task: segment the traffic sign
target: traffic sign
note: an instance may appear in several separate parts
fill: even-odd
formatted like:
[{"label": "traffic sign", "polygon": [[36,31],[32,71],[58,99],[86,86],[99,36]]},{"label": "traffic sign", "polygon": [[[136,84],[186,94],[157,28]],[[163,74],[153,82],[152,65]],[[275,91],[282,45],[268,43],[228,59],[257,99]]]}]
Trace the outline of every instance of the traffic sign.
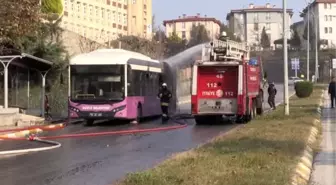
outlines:
[{"label": "traffic sign", "polygon": [[292,58],[291,61],[292,70],[299,70],[300,68],[300,63],[299,58]]}]

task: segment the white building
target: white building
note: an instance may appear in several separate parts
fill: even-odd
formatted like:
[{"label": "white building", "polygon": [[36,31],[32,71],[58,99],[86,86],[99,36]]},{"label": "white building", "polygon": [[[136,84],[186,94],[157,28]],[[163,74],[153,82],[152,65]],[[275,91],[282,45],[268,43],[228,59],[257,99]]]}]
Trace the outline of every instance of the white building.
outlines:
[{"label": "white building", "polygon": [[[241,40],[247,42],[250,46],[254,46],[256,47],[260,45],[261,35],[264,26],[267,34],[270,39],[271,47],[274,48],[274,41],[283,38],[283,30],[282,26],[283,22],[283,8],[277,8],[273,5],[268,3],[264,6],[255,6],[254,4],[250,4],[248,8],[231,10],[231,11],[227,16],[228,25],[232,32],[236,34]],[[291,26],[291,20],[293,13],[292,9],[287,9],[287,27]],[[288,30],[288,37],[290,34]]]},{"label": "white building", "polygon": [[305,8],[301,14],[301,16],[304,20],[305,26],[307,26],[308,20],[308,9],[309,11],[309,16],[310,24],[311,28],[308,30],[312,31],[314,36],[315,36],[316,25],[317,27],[317,32],[319,40],[320,41],[324,41],[324,45],[320,45],[322,46],[320,47],[335,48],[336,44],[336,0],[315,0],[315,1]]}]

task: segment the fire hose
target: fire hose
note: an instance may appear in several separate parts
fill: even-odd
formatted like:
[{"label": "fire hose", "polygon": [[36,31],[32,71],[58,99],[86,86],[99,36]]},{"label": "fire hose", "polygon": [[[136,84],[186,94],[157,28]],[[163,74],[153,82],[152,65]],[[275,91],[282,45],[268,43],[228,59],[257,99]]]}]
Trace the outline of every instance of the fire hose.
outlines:
[{"label": "fire hose", "polygon": [[[0,137],[0,139],[5,140],[26,140],[39,142],[49,144],[53,145],[52,146],[44,147],[29,149],[25,149],[9,151],[0,151],[0,155],[5,155],[25,153],[41,151],[49,150],[61,147],[61,143],[52,140],[71,138],[88,137],[102,136],[113,135],[124,135],[142,133],[156,132],[173,130],[180,129],[184,128],[188,126],[188,123],[185,121],[180,121],[182,120],[191,119],[192,117],[191,115],[187,114],[177,114],[179,115],[175,115],[170,118],[173,122],[179,124],[175,126],[169,126],[153,128],[146,129],[124,130],[117,131],[97,132],[88,133],[74,134],[67,134],[55,136],[45,136],[39,137],[34,134],[29,134],[26,138],[22,137],[16,138],[8,138]],[[67,125],[58,128],[54,128],[44,129],[41,127],[36,127],[36,129],[49,130],[53,130],[63,128]]]}]

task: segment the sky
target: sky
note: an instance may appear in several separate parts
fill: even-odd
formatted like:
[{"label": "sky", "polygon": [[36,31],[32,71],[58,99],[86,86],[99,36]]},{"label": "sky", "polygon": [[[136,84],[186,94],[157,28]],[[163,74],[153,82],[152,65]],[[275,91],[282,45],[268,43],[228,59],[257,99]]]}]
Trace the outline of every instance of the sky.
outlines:
[{"label": "sky", "polygon": [[[183,14],[192,15],[196,15],[197,13],[201,13],[201,15],[206,15],[209,17],[214,17],[222,21],[226,22],[226,15],[233,9],[247,8],[250,3],[257,5],[266,5],[266,3],[270,3],[271,5],[275,5],[279,8],[282,8],[282,0],[153,0],[153,13],[155,16],[155,24],[157,27],[160,23],[162,25],[163,20],[175,19]],[[299,16],[299,12],[304,8],[308,0],[287,0],[287,9],[293,9],[294,14],[293,17],[292,22],[296,22],[302,20]],[[211,2],[211,5],[206,3]]]}]

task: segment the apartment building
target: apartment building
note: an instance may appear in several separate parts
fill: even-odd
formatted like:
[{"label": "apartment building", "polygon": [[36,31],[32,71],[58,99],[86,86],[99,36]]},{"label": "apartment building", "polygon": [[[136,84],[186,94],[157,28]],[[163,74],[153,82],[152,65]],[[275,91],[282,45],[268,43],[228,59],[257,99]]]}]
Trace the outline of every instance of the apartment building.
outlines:
[{"label": "apartment building", "polygon": [[163,21],[163,25],[165,26],[166,30],[165,32],[167,37],[171,36],[173,32],[177,33],[178,36],[183,39],[188,40],[190,39],[190,32],[192,28],[193,25],[204,25],[207,31],[210,38],[214,38],[220,35],[220,28],[221,22],[218,20],[214,18],[205,16],[201,17],[199,13],[195,16],[188,16],[184,13],[183,15],[178,17],[178,19],[167,20]]},{"label": "apartment building", "polygon": [[310,30],[315,36],[316,32],[316,26],[317,28],[317,35],[320,41],[324,41],[324,44],[320,47],[327,48],[335,48],[336,46],[336,0],[315,0],[308,6],[303,10],[300,16],[303,18],[304,24],[306,28],[308,21],[308,11],[309,13]]},{"label": "apartment building", "polygon": [[[274,49],[274,41],[283,38],[283,26],[282,28],[283,20],[283,8],[276,8],[276,6],[268,3],[262,6],[257,6],[251,3],[247,8],[231,10],[231,12],[227,14],[227,19],[229,27],[233,33],[243,41],[247,42],[251,47],[255,46],[256,47],[260,45],[261,35],[264,26],[270,40],[271,45]],[[292,9],[286,9],[287,28],[291,25],[291,21],[293,13]],[[290,32],[288,30],[288,37]]]},{"label": "apartment building", "polygon": [[120,35],[132,35],[147,38],[152,38],[152,0],[63,0],[64,13],[61,25],[64,29],[77,33],[87,38],[101,43],[116,39]]}]

